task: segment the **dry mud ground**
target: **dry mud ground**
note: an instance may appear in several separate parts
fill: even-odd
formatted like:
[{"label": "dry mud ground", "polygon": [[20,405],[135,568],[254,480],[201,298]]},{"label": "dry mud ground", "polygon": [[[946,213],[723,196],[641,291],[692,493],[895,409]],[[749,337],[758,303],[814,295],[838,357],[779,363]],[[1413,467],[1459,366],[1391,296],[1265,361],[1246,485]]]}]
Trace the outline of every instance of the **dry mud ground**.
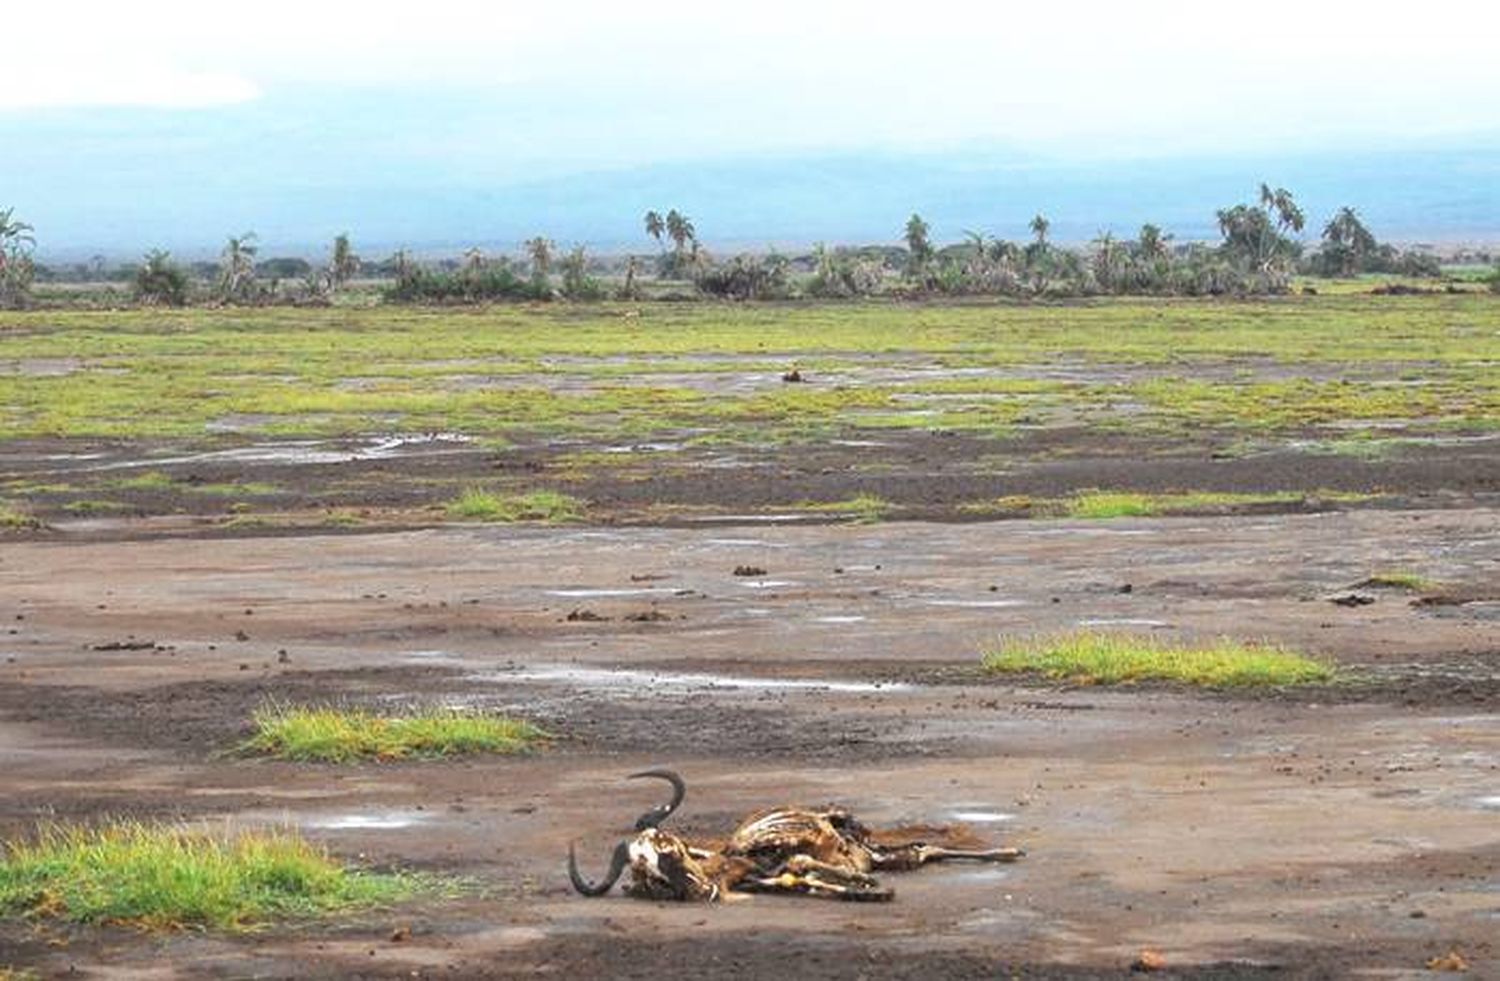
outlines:
[{"label": "dry mud ground", "polygon": [[[1143,947],[1162,952],[1172,977],[1400,977],[1424,974],[1428,959],[1457,949],[1477,976],[1500,976],[1500,512],[1472,505],[1437,511],[1390,510],[1150,520],[667,528],[460,527],[378,534],[116,540],[79,530],[5,544],[0,569],[0,836],[26,834],[39,819],[132,816],[296,825],[350,860],[463,874],[477,886],[466,896],[238,936],[0,925],[0,964],[83,977],[854,977],[1123,976]],[[673,765],[691,784],[678,827],[712,833],[768,803],[840,801],[872,824],[965,821],[986,837],[1029,850],[1023,862],[998,868],[933,867],[895,879],[897,900],[879,907],[766,896],[713,907],[580,898],[568,890],[562,860],[573,838],[590,872],[659,791],[621,778],[647,765]],[[1354,680],[1309,692],[1228,696],[1157,687],[1106,690],[982,678],[973,669],[982,646],[998,634],[1094,624],[1163,633],[1274,638],[1337,659]],[[552,748],[526,757],[346,767],[277,763],[228,755],[265,698],[385,704],[423,701],[505,708],[538,720],[559,735]],[[1375,602],[1351,608],[1329,602],[1374,571],[1407,568],[1446,584],[1436,604],[1399,590],[1363,590]]]}]

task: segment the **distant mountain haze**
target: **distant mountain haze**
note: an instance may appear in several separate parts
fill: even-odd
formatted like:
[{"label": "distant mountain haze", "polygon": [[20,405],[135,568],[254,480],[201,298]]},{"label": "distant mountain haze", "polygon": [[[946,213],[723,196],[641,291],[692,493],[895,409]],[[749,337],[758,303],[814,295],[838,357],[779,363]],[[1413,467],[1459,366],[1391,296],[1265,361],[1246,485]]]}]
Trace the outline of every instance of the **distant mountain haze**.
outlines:
[{"label": "distant mountain haze", "polygon": [[1216,239],[1215,210],[1253,197],[1261,181],[1290,188],[1309,216],[1308,238],[1314,239],[1336,207],[1352,204],[1382,241],[1473,244],[1500,241],[1500,131],[1418,145],[1117,159],[1045,155],[987,143],[907,152],[886,149],[728,155],[698,160],[599,166],[583,155],[544,160],[548,150],[480,139],[496,122],[490,109],[460,101],[446,104],[442,121],[423,120],[420,100],[383,99],[334,113],[302,112],[268,99],[212,112],[129,108],[106,113],[79,109],[0,115],[0,204],[35,226],[40,258],[135,257],[148,248],[167,247],[183,258],[215,254],[226,236],[255,230],[265,254],[319,254],[336,233],[349,232],[361,253],[372,256],[400,248],[451,253],[473,245],[504,253],[535,234],[608,252],[654,249],[640,226],[645,210],[677,208],[692,216],[704,244],[714,251],[898,241],[907,215],[922,213],[938,242],[958,241],[966,230],[1023,240],[1031,216],[1044,212],[1057,242],[1086,241],[1104,230],[1125,238],[1149,220],[1180,239]]},{"label": "distant mountain haze", "polygon": [[1073,0],[1066,4],[977,4],[969,0],[927,0],[918,8],[858,0],[760,0],[749,6],[686,0],[573,0],[564,8],[489,0],[441,0],[415,8],[370,3],[261,0],[226,22],[190,0],[75,0],[71,4],[9,3],[0,18],[8,83],[0,84],[0,205],[35,226],[42,256],[102,253],[126,258],[163,246],[185,257],[214,253],[227,236],[257,231],[264,254],[311,253],[345,230],[367,256],[398,247],[451,252],[474,244],[507,252],[534,234],[604,250],[653,248],[638,226],[646,208],[685,210],[710,249],[897,240],[908,215],[921,212],[939,242],[958,240],[965,229],[1020,239],[1032,214],[1046,213],[1058,241],[1084,241],[1105,230],[1124,237],[1149,220],[1182,238],[1213,238],[1214,210],[1252,197],[1262,181],[1292,189],[1308,213],[1312,238],[1337,206],[1354,205],[1382,240],[1443,242],[1499,239],[1500,73],[1494,67],[1500,8],[1493,0],[1436,0],[1418,9],[1365,0],[1262,0],[1251,7],[1163,0]]}]

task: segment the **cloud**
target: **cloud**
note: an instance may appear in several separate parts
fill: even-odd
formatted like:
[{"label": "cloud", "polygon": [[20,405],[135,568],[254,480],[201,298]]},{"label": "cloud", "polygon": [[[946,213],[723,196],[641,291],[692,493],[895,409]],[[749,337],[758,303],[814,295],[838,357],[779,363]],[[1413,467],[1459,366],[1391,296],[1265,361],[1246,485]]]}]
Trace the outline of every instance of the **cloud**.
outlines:
[{"label": "cloud", "polygon": [[897,148],[985,140],[1070,154],[1149,154],[1246,149],[1493,127],[1500,89],[1491,46],[1500,29],[1500,9],[1490,0],[1439,0],[1416,18],[1374,2],[1265,0],[1250,9],[1175,0],[1071,0],[1067,4],[1028,5],[927,0],[917,7],[866,0],[762,0],[751,6],[680,0],[571,0],[563,13],[533,3],[432,0],[419,6],[271,0],[206,16],[200,0],[159,0],[147,5],[77,0],[70,4],[19,4],[4,16],[13,44],[7,74],[23,82],[0,88],[0,110],[70,105],[204,107],[278,95],[288,107],[350,92],[426,99],[433,116],[458,116],[486,103],[488,136],[459,134],[478,154],[554,161],[598,159],[602,165],[768,151],[873,146]]},{"label": "cloud", "polygon": [[29,71],[26,86],[0,86],[0,109],[39,109],[81,107],[125,107],[200,108],[248,102],[261,96],[261,88],[248,78],[232,72],[183,70],[168,66],[118,63],[93,66],[50,67]]}]

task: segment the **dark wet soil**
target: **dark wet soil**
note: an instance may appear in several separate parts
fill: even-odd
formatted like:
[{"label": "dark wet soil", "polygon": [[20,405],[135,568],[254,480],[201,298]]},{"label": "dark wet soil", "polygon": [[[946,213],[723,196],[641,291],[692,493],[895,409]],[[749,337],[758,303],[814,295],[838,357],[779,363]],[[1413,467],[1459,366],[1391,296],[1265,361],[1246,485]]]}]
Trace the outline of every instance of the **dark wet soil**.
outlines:
[{"label": "dark wet soil", "polygon": [[[1500,622],[1491,615],[1500,568],[1493,459],[1481,459],[1429,506],[1121,521],[889,522],[865,526],[455,527],[353,535],[291,529],[204,541],[191,527],[125,522],[8,539],[0,566],[0,837],[30,833],[39,820],[129,817],[295,825],[352,862],[445,871],[477,882],[471,894],[236,937],[0,923],[0,962],[52,975],[185,977],[1125,977],[1143,948],[1161,951],[1168,976],[1208,978],[1407,976],[1456,949],[1480,976],[1494,972],[1500,862]],[[678,767],[692,787],[679,829],[720,835],[746,813],[779,802],[843,802],[874,824],[969,822],[982,838],[1025,846],[1028,858],[995,875],[939,867],[902,877],[881,909],[766,897],[707,908],[576,897],[560,870],[572,840],[593,869],[657,792],[623,776],[652,764]],[[1293,690],[1217,693],[1156,684],[1112,689],[979,674],[978,654],[996,636],[1092,626],[1186,636],[1270,638],[1327,657],[1345,673],[1340,683]],[[551,746],[519,756],[335,767],[262,760],[238,754],[252,712],[268,700],[366,705],[446,704],[524,714],[557,734]],[[365,486],[352,499],[410,508],[423,499],[408,480],[433,467],[225,469],[210,479],[272,480],[294,486],[290,506],[327,503],[320,481]],[[781,505],[789,482],[840,498],[874,486],[797,461],[797,476],[680,484],[721,513]],[[947,470],[916,457],[882,496],[931,496],[935,515],[959,499]],[[1389,481],[1407,471],[1336,457],[1328,470],[1266,467],[1266,481]],[[1112,463],[1170,488],[1190,484],[1161,459],[1127,460]],[[1435,585],[1418,591],[1363,587],[1373,572],[1410,569]],[[1198,459],[1194,487],[1215,473],[1262,479],[1250,462]],[[636,484],[599,477],[583,491],[632,509]],[[478,453],[435,468],[465,481],[496,462]],[[953,476],[1014,492],[1008,474]],[[1374,602],[1346,608],[1332,600],[1359,585]],[[1397,499],[1425,502],[1417,466]],[[1021,472],[1063,474],[1073,463],[1030,461]]]},{"label": "dark wet soil", "polygon": [[[1243,494],[1299,493],[1299,500],[1233,505],[1221,510],[1245,513],[1317,512],[1337,507],[1447,507],[1500,499],[1500,440],[1402,444],[1373,457],[1275,447],[1228,455],[1222,438],[1202,441],[1054,427],[998,438],[917,430],[854,432],[856,446],[833,440],[802,444],[611,454],[589,459],[590,444],[549,445],[542,437],[503,452],[460,444],[435,455],[419,451],[363,460],[354,441],[330,441],[318,450],[317,461],[347,449],[351,456],[331,462],[296,462],[300,444],[287,444],[288,460],[224,461],[213,456],[217,442],[198,460],[193,447],[102,443],[82,440],[30,441],[0,464],[0,478],[68,488],[27,493],[29,510],[48,525],[120,532],[123,519],[174,515],[174,535],[192,518],[199,534],[262,535],[289,524],[355,532],[444,521],[444,505],[466,487],[481,485],[499,491],[559,490],[586,501],[593,521],[678,525],[723,515],[794,510],[811,502],[838,502],[869,494],[890,503],[889,517],[957,521],[1029,516],[1020,500],[1049,501],[1096,489],[1150,493],[1201,491]],[[122,488],[116,482],[149,470],[165,474],[174,482],[166,487]],[[204,493],[199,487],[270,487],[254,493]],[[840,514],[810,512],[811,520],[842,521]],[[13,529],[8,535],[47,535],[46,530]]]}]

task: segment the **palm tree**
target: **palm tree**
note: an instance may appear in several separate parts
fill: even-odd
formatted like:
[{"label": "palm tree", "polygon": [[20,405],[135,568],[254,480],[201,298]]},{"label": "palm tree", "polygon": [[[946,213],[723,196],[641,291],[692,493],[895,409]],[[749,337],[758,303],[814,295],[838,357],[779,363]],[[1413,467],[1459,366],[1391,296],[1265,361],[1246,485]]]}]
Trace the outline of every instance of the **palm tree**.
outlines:
[{"label": "palm tree", "polygon": [[908,266],[908,274],[915,278],[921,278],[933,254],[929,236],[930,227],[917,213],[913,213],[906,223],[903,234],[909,255]]},{"label": "palm tree", "polygon": [[1050,229],[1050,222],[1043,214],[1037,213],[1030,222],[1029,227],[1035,237],[1037,246],[1045,247]]},{"label": "palm tree", "polygon": [[1323,235],[1323,252],[1330,262],[1336,264],[1339,275],[1349,276],[1363,268],[1365,259],[1379,248],[1378,242],[1352,208],[1346,206],[1340,209],[1324,228]]},{"label": "palm tree", "polygon": [[644,217],[645,232],[656,241],[660,247],[666,230],[666,226],[660,213],[655,210],[648,210]]},{"label": "palm tree", "polygon": [[155,249],[146,254],[143,263],[136,271],[134,282],[134,290],[137,301],[147,305],[183,306],[186,302],[188,283],[187,275],[170,258],[170,253],[159,249]]},{"label": "palm tree", "polygon": [[1123,256],[1120,244],[1114,237],[1111,231],[1100,231],[1095,241],[1094,272],[1100,286],[1107,291],[1113,292],[1120,286],[1119,274]]},{"label": "palm tree", "polygon": [[1150,223],[1142,224],[1138,237],[1138,245],[1140,253],[1143,257],[1153,260],[1164,258],[1168,255],[1168,242],[1172,236],[1164,236],[1160,227]]},{"label": "palm tree", "polygon": [[255,245],[256,236],[254,232],[247,232],[237,237],[230,237],[221,253],[221,266],[217,292],[221,300],[233,302],[254,298],[256,290],[254,258],[259,248]]},{"label": "palm tree", "polygon": [[533,278],[543,283],[550,273],[555,247],[554,243],[542,236],[537,236],[524,243],[524,247],[530,258]]},{"label": "palm tree", "polygon": [[0,210],[0,307],[23,305],[28,295],[35,268],[31,258],[31,252],[35,245],[32,225],[14,219],[14,209]]},{"label": "palm tree", "polygon": [[329,281],[333,288],[337,289],[358,274],[361,262],[359,257],[353,253],[348,233],[341,233],[334,240],[329,270]]},{"label": "palm tree", "polygon": [[416,271],[416,267],[408,251],[403,248],[394,253],[389,261],[398,283],[403,283],[410,279]]},{"label": "palm tree", "polygon": [[671,209],[665,219],[665,229],[668,236],[673,240],[675,251],[680,255],[684,252],[689,241],[696,244],[696,231],[691,219],[675,209]]}]

